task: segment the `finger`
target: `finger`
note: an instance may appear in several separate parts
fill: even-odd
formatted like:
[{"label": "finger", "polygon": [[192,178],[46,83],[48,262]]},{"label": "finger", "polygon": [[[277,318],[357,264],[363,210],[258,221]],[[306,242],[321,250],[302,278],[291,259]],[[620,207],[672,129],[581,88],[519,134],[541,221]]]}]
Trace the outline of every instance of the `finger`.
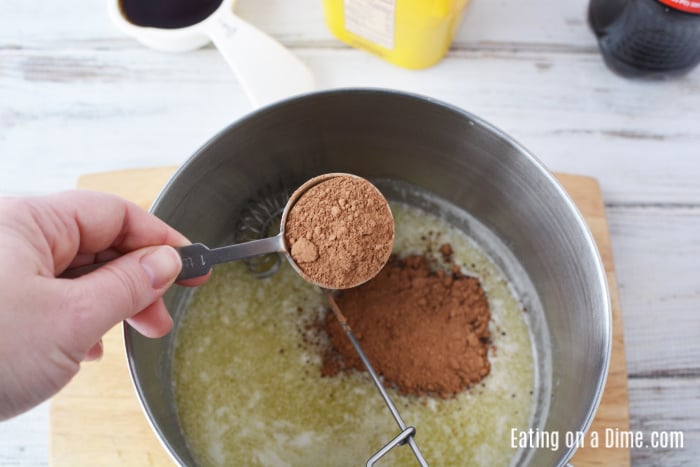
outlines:
[{"label": "finger", "polygon": [[208,281],[211,276],[212,271],[208,271],[205,275],[184,280],[178,281],[177,284],[188,287],[194,287],[202,285]]},{"label": "finger", "polygon": [[93,264],[106,262],[122,255],[122,253],[112,248],[109,248],[105,250],[97,253],[78,253],[73,259],[67,269],[71,269]]},{"label": "finger", "polygon": [[190,243],[184,236],[153,215],[133,203],[111,194],[76,190],[33,199],[30,203],[34,211],[33,215],[50,247],[54,262],[56,275],[65,270],[78,253],[95,253],[112,248],[119,252],[124,253],[147,246],[158,245],[182,246]]},{"label": "finger", "polygon": [[164,336],[172,329],[173,323],[172,319],[166,308],[161,298],[147,307],[142,311],[127,320],[130,326],[131,326],[144,336],[151,338],[158,338]]},{"label": "finger", "polygon": [[103,355],[103,342],[101,338],[100,340],[89,349],[84,358],[83,361],[93,361],[101,359]]},{"label": "finger", "polygon": [[[71,264],[59,277],[62,278],[76,278],[93,271],[102,265],[102,263],[106,262],[122,255],[110,249],[95,255],[79,255]],[[178,281],[178,285],[189,287],[196,287],[202,285],[208,281],[211,276],[211,270],[205,274],[205,275]]]},{"label": "finger", "polygon": [[81,277],[65,281],[76,304],[71,308],[76,318],[70,321],[75,328],[72,333],[81,341],[78,345],[87,347],[99,339],[105,332],[118,323],[135,315],[157,301],[173,282],[180,271],[182,264],[179,256],[173,248],[168,246],[158,246],[145,248],[128,253]]}]

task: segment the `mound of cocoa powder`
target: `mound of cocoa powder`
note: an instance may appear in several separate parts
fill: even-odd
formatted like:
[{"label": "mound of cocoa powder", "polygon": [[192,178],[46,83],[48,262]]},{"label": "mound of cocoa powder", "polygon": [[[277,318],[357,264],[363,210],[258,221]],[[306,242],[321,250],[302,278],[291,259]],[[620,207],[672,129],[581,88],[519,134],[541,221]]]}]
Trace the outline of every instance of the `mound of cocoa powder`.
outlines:
[{"label": "mound of cocoa powder", "polygon": [[330,289],[343,289],[355,286],[375,276],[384,265],[391,254],[394,238],[394,221],[387,202],[377,188],[365,179],[348,175],[338,175],[313,186],[303,193],[290,209],[285,224],[285,241],[292,258],[301,271],[314,282]]},{"label": "mound of cocoa powder", "polygon": [[[461,275],[458,268],[453,264],[452,272],[434,271],[425,256],[412,256],[402,259],[392,256],[386,266],[375,278],[359,287],[343,291],[335,300],[376,371],[383,376],[385,384],[396,386],[401,393],[419,395],[428,394],[449,397],[482,380],[491,371],[488,359],[490,310],[487,299],[478,279]],[[363,371],[364,367],[333,313],[328,312],[322,325],[330,339],[330,346],[323,358],[322,375],[331,377],[343,371],[358,370]],[[450,245],[443,245],[441,251],[446,261],[451,258],[452,251]]]}]

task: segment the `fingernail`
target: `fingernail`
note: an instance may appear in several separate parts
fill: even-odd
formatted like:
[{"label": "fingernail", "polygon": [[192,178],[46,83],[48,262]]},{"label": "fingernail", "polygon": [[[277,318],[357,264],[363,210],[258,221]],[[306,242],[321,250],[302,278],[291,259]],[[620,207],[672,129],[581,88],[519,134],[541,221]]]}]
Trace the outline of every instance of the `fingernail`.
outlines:
[{"label": "fingernail", "polygon": [[140,264],[149,278],[154,289],[161,288],[169,282],[173,281],[180,271],[182,264],[179,256],[173,248],[168,246],[161,246],[155,248],[150,252],[141,257]]}]

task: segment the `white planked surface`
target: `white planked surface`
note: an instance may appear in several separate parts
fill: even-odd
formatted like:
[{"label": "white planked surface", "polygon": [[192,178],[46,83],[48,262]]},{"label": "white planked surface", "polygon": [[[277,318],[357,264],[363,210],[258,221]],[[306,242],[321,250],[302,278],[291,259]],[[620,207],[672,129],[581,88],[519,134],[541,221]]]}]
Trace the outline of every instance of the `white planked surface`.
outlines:
[{"label": "white planked surface", "polygon": [[[237,0],[239,14],[291,47],[316,75],[320,89],[354,86],[390,87],[429,95],[469,110],[506,131],[539,156],[553,170],[592,175],[600,181],[606,201],[622,302],[630,386],[631,423],[634,430],[684,430],[686,441],[683,450],[633,450],[633,463],[641,465],[692,465],[700,454],[700,273],[700,68],[680,80],[657,83],[627,81],[605,70],[585,21],[587,1],[513,0],[472,0],[457,38],[447,58],[436,67],[418,73],[399,69],[363,52],[347,48],[326,32],[319,0]],[[252,109],[218,53],[210,47],[189,54],[166,54],[151,51],[119,33],[108,21],[104,2],[80,0],[1,0],[0,5],[0,195],[40,194],[71,188],[81,173],[124,168],[179,164],[219,129]],[[44,465],[47,461],[47,409],[45,405],[0,426],[0,465]]]}]

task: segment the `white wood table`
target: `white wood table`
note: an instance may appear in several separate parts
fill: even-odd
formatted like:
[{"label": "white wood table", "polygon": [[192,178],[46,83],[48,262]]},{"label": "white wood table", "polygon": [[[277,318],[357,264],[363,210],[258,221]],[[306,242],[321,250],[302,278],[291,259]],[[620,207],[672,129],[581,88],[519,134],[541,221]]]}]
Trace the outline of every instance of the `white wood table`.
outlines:
[{"label": "white wood table", "polygon": [[[471,0],[458,36],[445,60],[431,69],[417,72],[400,69],[337,41],[325,28],[320,0],[238,0],[237,13],[291,48],[312,70],[321,89],[362,86],[395,88],[428,95],[467,109],[508,132],[537,155],[552,170],[589,175],[600,181],[606,202],[622,303],[629,382],[631,428],[648,434],[654,431],[683,431],[683,449],[632,449],[634,465],[694,465],[700,457],[700,134],[700,68],[680,80],[665,82],[633,82],[613,75],[604,66],[585,20],[588,0],[500,0]],[[180,164],[221,127],[252,110],[249,103],[219,54],[211,47],[185,54],[168,54],[151,51],[117,31],[107,19],[106,2],[79,0],[1,0],[0,5],[0,195],[31,195],[73,188],[79,174],[114,169]],[[0,425],[0,465],[44,465],[48,460],[47,404]]]}]

